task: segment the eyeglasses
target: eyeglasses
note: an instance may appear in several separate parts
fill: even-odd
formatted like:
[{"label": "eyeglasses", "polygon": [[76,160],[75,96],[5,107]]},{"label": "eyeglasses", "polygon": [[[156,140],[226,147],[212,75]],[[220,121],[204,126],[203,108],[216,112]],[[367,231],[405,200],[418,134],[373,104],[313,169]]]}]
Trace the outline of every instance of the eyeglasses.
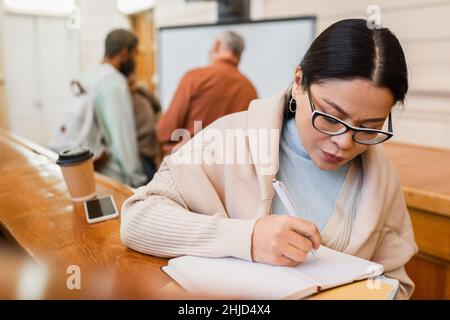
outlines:
[{"label": "eyeglasses", "polygon": [[308,86],[307,92],[312,112],[312,124],[315,129],[323,133],[331,136],[335,136],[343,134],[349,130],[353,131],[352,138],[354,141],[361,144],[370,145],[378,144],[384,142],[393,136],[392,121],[391,113],[389,113],[388,120],[388,131],[373,129],[356,127],[352,126],[333,116],[317,110],[311,98],[311,94]]}]

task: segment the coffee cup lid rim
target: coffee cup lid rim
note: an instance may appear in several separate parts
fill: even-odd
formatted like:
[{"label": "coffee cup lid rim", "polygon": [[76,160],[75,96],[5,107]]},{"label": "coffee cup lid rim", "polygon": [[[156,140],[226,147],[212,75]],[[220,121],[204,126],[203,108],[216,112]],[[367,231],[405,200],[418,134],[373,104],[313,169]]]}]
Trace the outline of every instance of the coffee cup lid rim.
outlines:
[{"label": "coffee cup lid rim", "polygon": [[59,152],[59,157],[56,163],[61,166],[67,166],[76,164],[87,160],[93,157],[93,153],[88,149],[84,147],[79,147],[75,148],[72,148],[63,150]]}]

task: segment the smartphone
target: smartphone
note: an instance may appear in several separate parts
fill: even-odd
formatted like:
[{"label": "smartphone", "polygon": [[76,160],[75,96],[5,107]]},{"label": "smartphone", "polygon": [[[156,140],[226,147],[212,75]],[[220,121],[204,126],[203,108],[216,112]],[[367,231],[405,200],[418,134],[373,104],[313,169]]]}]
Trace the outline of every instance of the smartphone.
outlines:
[{"label": "smartphone", "polygon": [[85,201],[84,203],[87,221],[89,223],[95,223],[118,217],[119,213],[116,206],[112,196],[106,196],[108,197],[103,197]]}]

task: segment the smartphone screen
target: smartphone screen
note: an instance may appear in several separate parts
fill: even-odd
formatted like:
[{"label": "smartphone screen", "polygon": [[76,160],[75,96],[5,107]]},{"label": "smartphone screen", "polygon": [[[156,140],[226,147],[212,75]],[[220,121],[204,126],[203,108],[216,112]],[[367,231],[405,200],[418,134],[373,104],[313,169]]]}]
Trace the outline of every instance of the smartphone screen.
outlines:
[{"label": "smartphone screen", "polygon": [[86,201],[86,207],[89,218],[90,219],[94,219],[110,215],[117,213],[116,212],[114,205],[111,198],[109,197],[103,197],[105,198],[100,198]]}]

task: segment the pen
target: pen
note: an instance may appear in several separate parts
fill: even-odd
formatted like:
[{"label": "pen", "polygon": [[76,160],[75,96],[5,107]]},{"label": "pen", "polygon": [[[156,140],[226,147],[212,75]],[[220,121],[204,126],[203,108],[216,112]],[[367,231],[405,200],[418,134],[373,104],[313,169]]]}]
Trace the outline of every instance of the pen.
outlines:
[{"label": "pen", "polygon": [[[295,205],[283,182],[273,179],[273,186],[276,192],[280,198],[284,206],[287,210],[290,215],[293,216],[297,216],[296,211]],[[318,259],[316,251],[312,248],[311,253],[317,261],[317,259]],[[308,236],[308,239],[310,239],[310,236]]]}]

